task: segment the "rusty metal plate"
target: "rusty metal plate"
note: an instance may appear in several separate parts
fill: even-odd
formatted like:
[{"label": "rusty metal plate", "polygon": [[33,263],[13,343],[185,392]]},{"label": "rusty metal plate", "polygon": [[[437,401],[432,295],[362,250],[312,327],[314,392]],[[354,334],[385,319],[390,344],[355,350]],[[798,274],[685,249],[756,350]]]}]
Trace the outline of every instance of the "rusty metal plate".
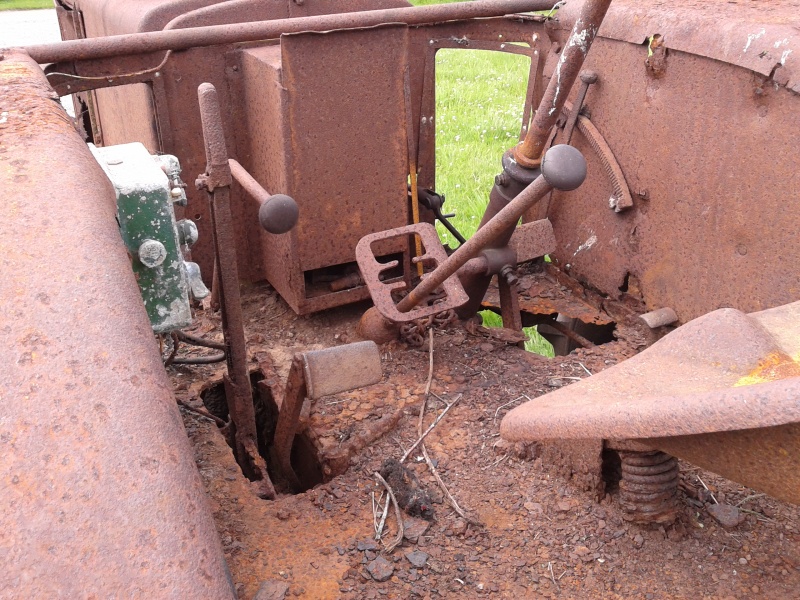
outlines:
[{"label": "rusty metal plate", "polygon": [[0,315],[0,395],[3,407],[0,429],[0,598],[150,597],[169,598],[234,598],[212,516],[181,420],[116,223],[113,189],[47,84],[39,67],[24,55],[6,52],[0,63],[0,115],[0,186],[13,191],[0,206],[0,292],[4,305]]},{"label": "rusty metal plate", "polygon": [[[767,76],[774,71],[782,71],[776,76],[786,79],[780,84],[800,93],[800,40],[797,33],[798,16],[800,12],[800,3],[795,0],[782,0],[765,3],[737,3],[735,9],[727,3],[680,0],[667,3],[644,3],[633,0],[614,0],[599,32],[599,36],[642,45],[654,34],[659,34],[668,48],[739,66]],[[580,3],[569,2],[559,12],[559,20],[570,24],[576,17]]]},{"label": "rusty metal plate", "polygon": [[314,399],[378,383],[382,377],[380,354],[377,345],[369,340],[303,353],[305,382],[309,399]]},{"label": "rusty metal plate", "polygon": [[[800,155],[795,133],[800,129],[800,96],[750,70],[676,50],[668,52],[660,73],[647,67],[647,47],[598,37],[585,65],[599,73],[599,81],[589,90],[586,101],[593,122],[608,143],[624,173],[634,200],[634,208],[616,214],[607,204],[613,189],[599,162],[581,135],[573,138],[577,147],[586,154],[590,168],[584,186],[568,195],[555,192],[547,216],[551,219],[559,245],[552,258],[575,278],[616,299],[625,290],[640,293],[648,309],[672,307],[682,323],[721,307],[734,307],[748,312],[793,302],[800,293],[800,272],[785,267],[800,260],[800,204],[786,200],[800,196],[800,174],[796,168]],[[687,8],[672,19],[693,23],[694,9]],[[717,29],[725,29],[724,20],[716,24]]]},{"label": "rusty metal plate", "polygon": [[509,246],[516,252],[518,263],[526,262],[546,255],[553,251],[556,247],[556,241],[553,232],[552,224],[546,219],[545,219],[522,224],[515,229],[509,242]]},{"label": "rusty metal plate", "polygon": [[[551,316],[560,315],[586,323],[598,325],[606,325],[612,323],[613,319],[607,314],[548,275],[542,273],[526,274],[519,276],[518,293],[519,308],[521,312],[533,315],[542,315]],[[500,300],[497,285],[491,285],[482,304],[487,307],[500,307]]]},{"label": "rusty metal plate", "polygon": [[354,261],[355,244],[366,234],[402,226],[409,222],[407,194],[408,164],[403,82],[407,48],[407,27],[395,27],[372,31],[354,31],[286,36],[282,37],[283,85],[288,91],[288,128],[292,161],[290,165],[291,195],[301,208],[296,235],[301,242],[296,249],[302,271]]},{"label": "rusty metal plate", "polygon": [[[510,436],[516,431],[535,436],[580,438],[585,437],[627,438],[660,437],[757,428],[800,422],[800,361],[800,355],[791,355],[759,320],[733,309],[721,309],[685,324],[646,350],[618,365],[582,381],[539,398],[510,412],[503,427]],[[787,307],[781,323],[797,332],[796,317],[800,303]]]}]

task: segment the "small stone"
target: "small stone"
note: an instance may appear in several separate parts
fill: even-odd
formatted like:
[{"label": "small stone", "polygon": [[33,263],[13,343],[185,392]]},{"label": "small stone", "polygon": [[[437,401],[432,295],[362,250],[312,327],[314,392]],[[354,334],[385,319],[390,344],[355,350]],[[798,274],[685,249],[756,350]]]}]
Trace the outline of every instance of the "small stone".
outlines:
[{"label": "small stone", "polygon": [[479,349],[483,352],[488,353],[492,352],[494,350],[494,346],[490,343],[484,343],[479,345]]},{"label": "small stone", "polygon": [[737,526],[745,520],[745,517],[737,507],[726,504],[712,504],[707,507],[708,512],[721,526],[728,528],[732,528]]},{"label": "small stone", "polygon": [[542,514],[543,512],[543,506],[539,503],[529,502],[525,502],[523,506],[529,512],[533,513]]},{"label": "small stone", "polygon": [[570,511],[572,507],[572,503],[570,501],[566,500],[562,500],[557,503],[557,510],[560,512],[568,512]]},{"label": "small stone", "polygon": [[382,557],[379,557],[369,563],[366,568],[371,577],[376,581],[381,582],[387,581],[392,575],[394,571],[394,566]]},{"label": "small stone", "polygon": [[289,584],[284,582],[269,580],[262,583],[253,599],[254,600],[284,600],[285,596],[289,589]]},{"label": "small stone", "polygon": [[413,543],[416,543],[420,537],[427,531],[430,526],[430,522],[426,521],[426,520],[413,517],[409,517],[403,519],[404,529],[404,537]]},{"label": "small stone", "polygon": [[580,557],[586,556],[590,551],[588,547],[584,546],[577,546],[575,549],[575,554],[576,554]]},{"label": "small stone", "polygon": [[424,552],[416,550],[405,554],[406,559],[416,568],[420,568],[424,567],[427,562],[429,555]]},{"label": "small stone", "polygon": [[743,557],[739,559],[739,564],[742,565],[747,565],[748,563],[747,559]]},{"label": "small stone", "polygon": [[290,518],[290,514],[286,509],[282,508],[281,508],[276,511],[276,517],[280,520],[284,521],[289,519]]},{"label": "small stone", "polygon": [[644,537],[640,534],[638,534],[634,537],[633,541],[637,548],[642,546],[644,542]]},{"label": "small stone", "polygon": [[357,549],[360,551],[371,550],[375,550],[378,548],[376,542],[370,539],[365,540],[357,542]]}]

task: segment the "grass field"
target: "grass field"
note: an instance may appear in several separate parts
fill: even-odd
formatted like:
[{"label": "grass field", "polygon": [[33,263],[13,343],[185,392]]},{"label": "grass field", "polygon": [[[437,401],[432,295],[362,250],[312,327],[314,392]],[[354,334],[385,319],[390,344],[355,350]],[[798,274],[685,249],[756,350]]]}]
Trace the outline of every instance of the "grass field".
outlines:
[{"label": "grass field", "polygon": [[0,0],[0,10],[18,10],[41,9],[53,9],[54,5],[53,0]]},{"label": "grass field", "polygon": [[[501,169],[500,163],[503,153],[518,141],[530,62],[527,57],[497,52],[443,49],[437,52],[436,67],[436,192],[446,195],[445,212],[454,212],[458,215],[451,221],[467,239],[474,233],[485,209],[495,176]],[[553,347],[531,327],[524,331],[531,338],[526,344],[526,350],[553,357]],[[501,326],[500,316],[485,310],[482,315],[485,326]],[[443,227],[437,226],[442,242],[455,247],[458,243]],[[436,4],[431,0],[411,0],[414,5]]]}]

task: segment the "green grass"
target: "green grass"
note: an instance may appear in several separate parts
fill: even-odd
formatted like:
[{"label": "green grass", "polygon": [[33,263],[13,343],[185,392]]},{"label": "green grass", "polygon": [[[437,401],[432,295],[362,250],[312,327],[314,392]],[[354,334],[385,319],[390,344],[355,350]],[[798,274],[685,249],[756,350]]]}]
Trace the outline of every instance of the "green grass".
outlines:
[{"label": "green grass", "polygon": [[[454,212],[458,215],[451,221],[466,238],[474,234],[488,201],[495,175],[500,172],[502,154],[517,143],[520,130],[530,62],[527,57],[499,52],[443,49],[438,51],[436,57],[436,191],[446,196],[444,212]],[[526,350],[547,356],[554,356],[552,345],[539,335],[535,328],[527,328],[523,331],[531,338],[525,345]],[[502,324],[499,315],[484,310],[481,314],[485,327],[498,327]],[[442,242],[454,248],[459,243],[441,225],[436,225]],[[411,0],[414,5],[437,4],[436,0]]]},{"label": "green grass", "polygon": [[0,0],[0,11],[5,10],[18,10],[41,9],[54,9],[54,4],[53,0]]}]

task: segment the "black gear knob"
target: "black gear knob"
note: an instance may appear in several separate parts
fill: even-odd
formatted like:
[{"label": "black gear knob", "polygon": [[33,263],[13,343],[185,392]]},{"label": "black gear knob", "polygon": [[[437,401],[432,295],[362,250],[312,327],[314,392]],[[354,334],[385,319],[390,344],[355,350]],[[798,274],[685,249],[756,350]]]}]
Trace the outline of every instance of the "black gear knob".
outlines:
[{"label": "black gear knob", "polygon": [[261,225],[267,232],[275,234],[282,234],[287,232],[293,228],[297,222],[299,214],[299,209],[294,199],[287,195],[281,194],[277,194],[272,196],[262,204],[259,210],[259,221]]},{"label": "black gear knob", "polygon": [[584,182],[587,172],[586,162],[581,152],[572,146],[565,144],[561,144],[552,147],[545,154],[541,163],[541,172],[547,182],[556,189],[564,191],[570,191],[576,189]]}]

